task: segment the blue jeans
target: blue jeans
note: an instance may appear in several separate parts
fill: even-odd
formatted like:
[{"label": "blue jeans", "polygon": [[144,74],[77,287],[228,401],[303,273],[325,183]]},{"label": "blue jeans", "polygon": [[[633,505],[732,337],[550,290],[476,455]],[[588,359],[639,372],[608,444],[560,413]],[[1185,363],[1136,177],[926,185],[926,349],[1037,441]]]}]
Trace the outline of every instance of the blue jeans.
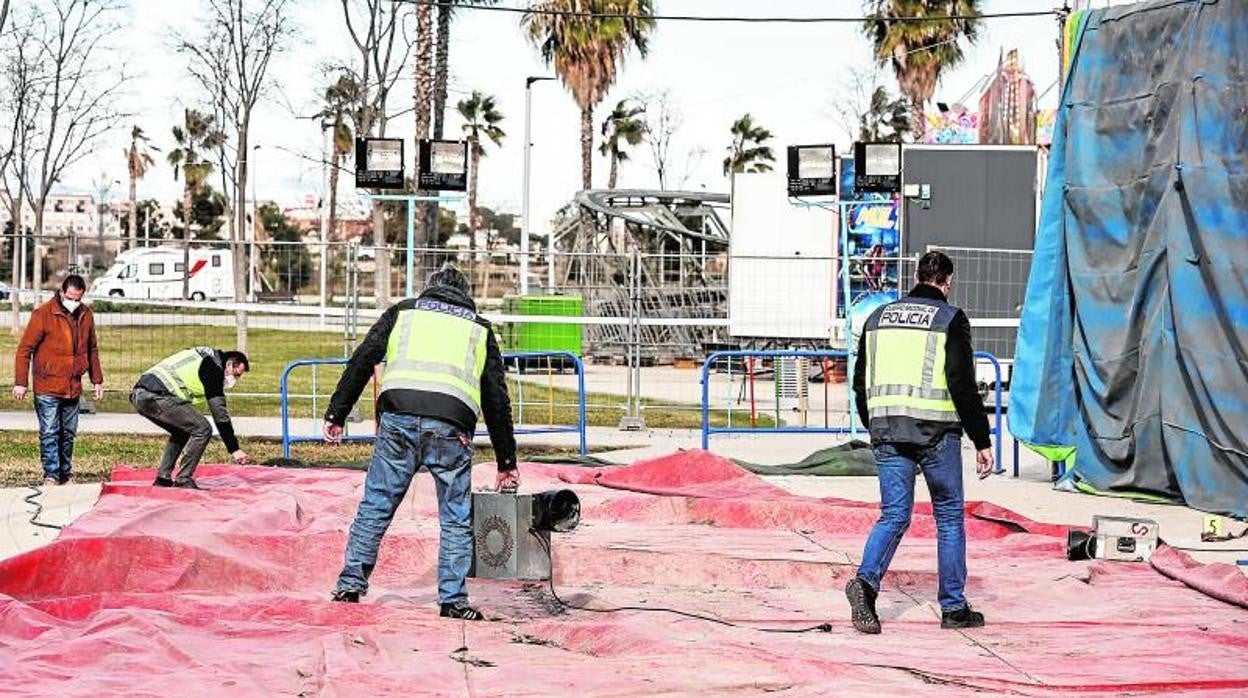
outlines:
[{"label": "blue jeans", "polygon": [[54,396],[36,395],[34,399],[35,410],[38,417],[41,461],[45,478],[54,478],[63,484],[68,481],[72,473],[72,457],[74,441],[78,424],[79,408],[79,399],[67,399]]},{"label": "blue jeans", "polygon": [[868,537],[858,575],[878,592],[884,575],[910,522],[913,508],[916,469],[922,471],[931,497],[936,522],[939,582],[938,601],[943,611],[954,611],[967,606],[964,591],[967,574],[965,552],[964,503],[960,435],[950,432],[930,447],[885,443],[874,445],[881,496],[881,516]]},{"label": "blue jeans", "polygon": [[364,494],[347,540],[344,565],[336,589],[366,591],[381,541],[414,476],[420,467],[426,467],[434,477],[439,508],[440,540],[437,570],[439,600],[443,605],[467,601],[465,580],[470,568],[473,550],[471,531],[471,476],[472,442],[454,426],[438,419],[405,414],[383,413],[365,483]]}]

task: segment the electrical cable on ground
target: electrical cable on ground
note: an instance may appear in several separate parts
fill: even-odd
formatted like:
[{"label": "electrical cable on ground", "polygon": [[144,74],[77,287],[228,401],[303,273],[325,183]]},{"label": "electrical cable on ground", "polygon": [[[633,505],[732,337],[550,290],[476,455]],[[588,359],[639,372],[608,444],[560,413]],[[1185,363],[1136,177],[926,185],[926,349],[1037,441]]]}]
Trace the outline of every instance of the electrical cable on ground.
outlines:
[{"label": "electrical cable on ground", "polygon": [[[878,19],[869,16],[809,17],[795,17],[708,16],[702,15],[641,15],[613,12],[594,12],[548,9],[540,7],[517,7],[460,3],[448,0],[390,0],[396,3],[428,6],[432,8],[452,7],[456,10],[473,10],[532,15],[553,15],[557,16],[606,19],[644,19],[651,20],[720,23],[776,23],[799,24],[839,23],[859,23]],[[974,15],[909,16],[879,18],[882,22],[928,22],[1009,18],[1046,17],[1058,17],[1058,11],[1052,10],[985,13]]]},{"label": "electrical cable on ground", "polygon": [[552,562],[552,571],[548,580],[550,592],[555,601],[565,608],[600,613],[612,613],[628,611],[653,612],[667,613],[729,627],[770,633],[799,634],[814,632],[832,632],[833,628],[829,622],[812,626],[799,628],[770,628],[747,625],[695,613],[670,608],[654,606],[624,606],[605,608],[596,608],[572,604],[559,597],[554,584],[553,553],[549,542],[535,531],[530,530],[541,543]]},{"label": "electrical cable on ground", "polygon": [[34,510],[29,520],[30,524],[40,527],[58,530],[63,529],[63,526],[41,522],[37,520],[42,511],[42,505],[37,499],[44,494],[40,486],[31,484],[26,486],[33,492],[22,499],[23,501],[33,506]]}]

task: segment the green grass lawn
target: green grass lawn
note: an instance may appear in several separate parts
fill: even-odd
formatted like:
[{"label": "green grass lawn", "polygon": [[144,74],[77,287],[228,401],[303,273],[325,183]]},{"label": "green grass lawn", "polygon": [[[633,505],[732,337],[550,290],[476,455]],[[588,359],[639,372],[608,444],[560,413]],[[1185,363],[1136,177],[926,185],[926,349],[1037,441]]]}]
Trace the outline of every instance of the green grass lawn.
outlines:
[{"label": "green grass lawn", "polygon": [[[158,361],[182,349],[197,345],[231,349],[236,341],[233,327],[185,325],[97,327],[107,393],[97,408],[103,412],[132,412],[127,395],[140,374]],[[234,416],[280,417],[279,382],[284,367],[292,360],[313,357],[341,357],[343,340],[340,333],[253,329],[249,331],[249,357],[252,369],[229,394],[229,409]],[[530,425],[567,425],[576,423],[576,392],[525,383],[523,411],[516,398],[520,394],[512,380],[513,414],[519,423]],[[291,374],[289,406],[292,419],[322,414],[343,370],[338,366],[300,367]],[[0,409],[31,409],[31,402],[16,403],[8,393],[13,381],[13,359],[18,337],[0,331]],[[644,411],[647,426],[654,428],[700,428],[702,415],[695,404],[681,409],[653,407]],[[623,397],[592,394],[587,396],[587,421],[590,426],[617,426],[624,413]],[[368,386],[358,405],[363,419],[373,419],[372,388]],[[731,416],[732,426],[749,427],[748,410],[734,410]],[[719,409],[710,415],[713,426],[728,426],[728,414]],[[773,417],[759,414],[758,427],[775,425]],[[644,405],[654,406],[654,401],[643,401]]]},{"label": "green grass lawn", "polygon": [[[80,434],[75,443],[74,462],[75,479],[80,482],[107,481],[115,466],[124,465],[155,468],[165,447],[165,438],[157,436]],[[37,433],[33,431],[0,431],[0,486],[24,485],[38,481],[42,476],[38,457]],[[371,455],[371,444],[347,443],[335,446],[316,443],[292,445],[292,458],[313,466],[364,467]],[[243,446],[251,457],[259,463],[282,457],[281,442],[276,440],[245,439]],[[541,455],[572,455],[576,450],[545,447],[522,447],[518,453],[521,460]],[[229,457],[219,440],[213,439],[204,456],[202,463],[229,463]],[[494,459],[492,449],[480,446],[475,452],[474,461],[492,463]]]}]

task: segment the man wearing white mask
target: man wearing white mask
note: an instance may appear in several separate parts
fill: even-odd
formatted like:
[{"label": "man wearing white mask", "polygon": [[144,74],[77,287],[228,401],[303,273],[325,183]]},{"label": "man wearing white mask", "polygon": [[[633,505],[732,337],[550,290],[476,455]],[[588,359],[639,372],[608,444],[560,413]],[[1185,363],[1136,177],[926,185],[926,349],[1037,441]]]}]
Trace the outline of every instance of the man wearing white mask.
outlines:
[{"label": "man wearing white mask", "polygon": [[[233,430],[224,395],[249,368],[248,358],[241,352],[220,350],[207,347],[193,347],[177,353],[159,362],[140,377],[129,397],[137,412],[169,433],[170,437],[158,469],[154,486],[201,489],[192,477],[212,435],[212,427],[196,407],[207,403],[223,443],[237,465],[251,462],[248,455],[241,449]],[[181,466],[175,479],[173,471],[181,455]]]},{"label": "man wearing white mask", "polygon": [[72,474],[72,455],[77,426],[83,374],[89,373],[96,401],[102,399],[104,383],[92,310],[80,301],[86,289],[85,279],[78,275],[68,275],[63,282],[59,293],[33,311],[16,350],[13,392],[14,399],[23,400],[27,396],[29,380],[33,372],[34,401],[40,429],[40,450],[45,487],[68,483]]}]

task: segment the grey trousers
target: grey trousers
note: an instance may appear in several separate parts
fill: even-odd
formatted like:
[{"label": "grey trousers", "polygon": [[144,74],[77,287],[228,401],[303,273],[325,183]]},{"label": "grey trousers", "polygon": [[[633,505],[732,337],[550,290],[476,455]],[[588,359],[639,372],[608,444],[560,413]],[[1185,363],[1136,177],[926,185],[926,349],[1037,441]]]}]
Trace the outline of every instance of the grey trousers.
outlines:
[{"label": "grey trousers", "polygon": [[212,436],[212,424],[189,403],[170,395],[154,393],[137,386],[130,395],[130,401],[138,413],[169,433],[170,437],[158,468],[158,477],[170,479],[180,454],[181,466],[176,481],[184,482],[190,480]]}]

